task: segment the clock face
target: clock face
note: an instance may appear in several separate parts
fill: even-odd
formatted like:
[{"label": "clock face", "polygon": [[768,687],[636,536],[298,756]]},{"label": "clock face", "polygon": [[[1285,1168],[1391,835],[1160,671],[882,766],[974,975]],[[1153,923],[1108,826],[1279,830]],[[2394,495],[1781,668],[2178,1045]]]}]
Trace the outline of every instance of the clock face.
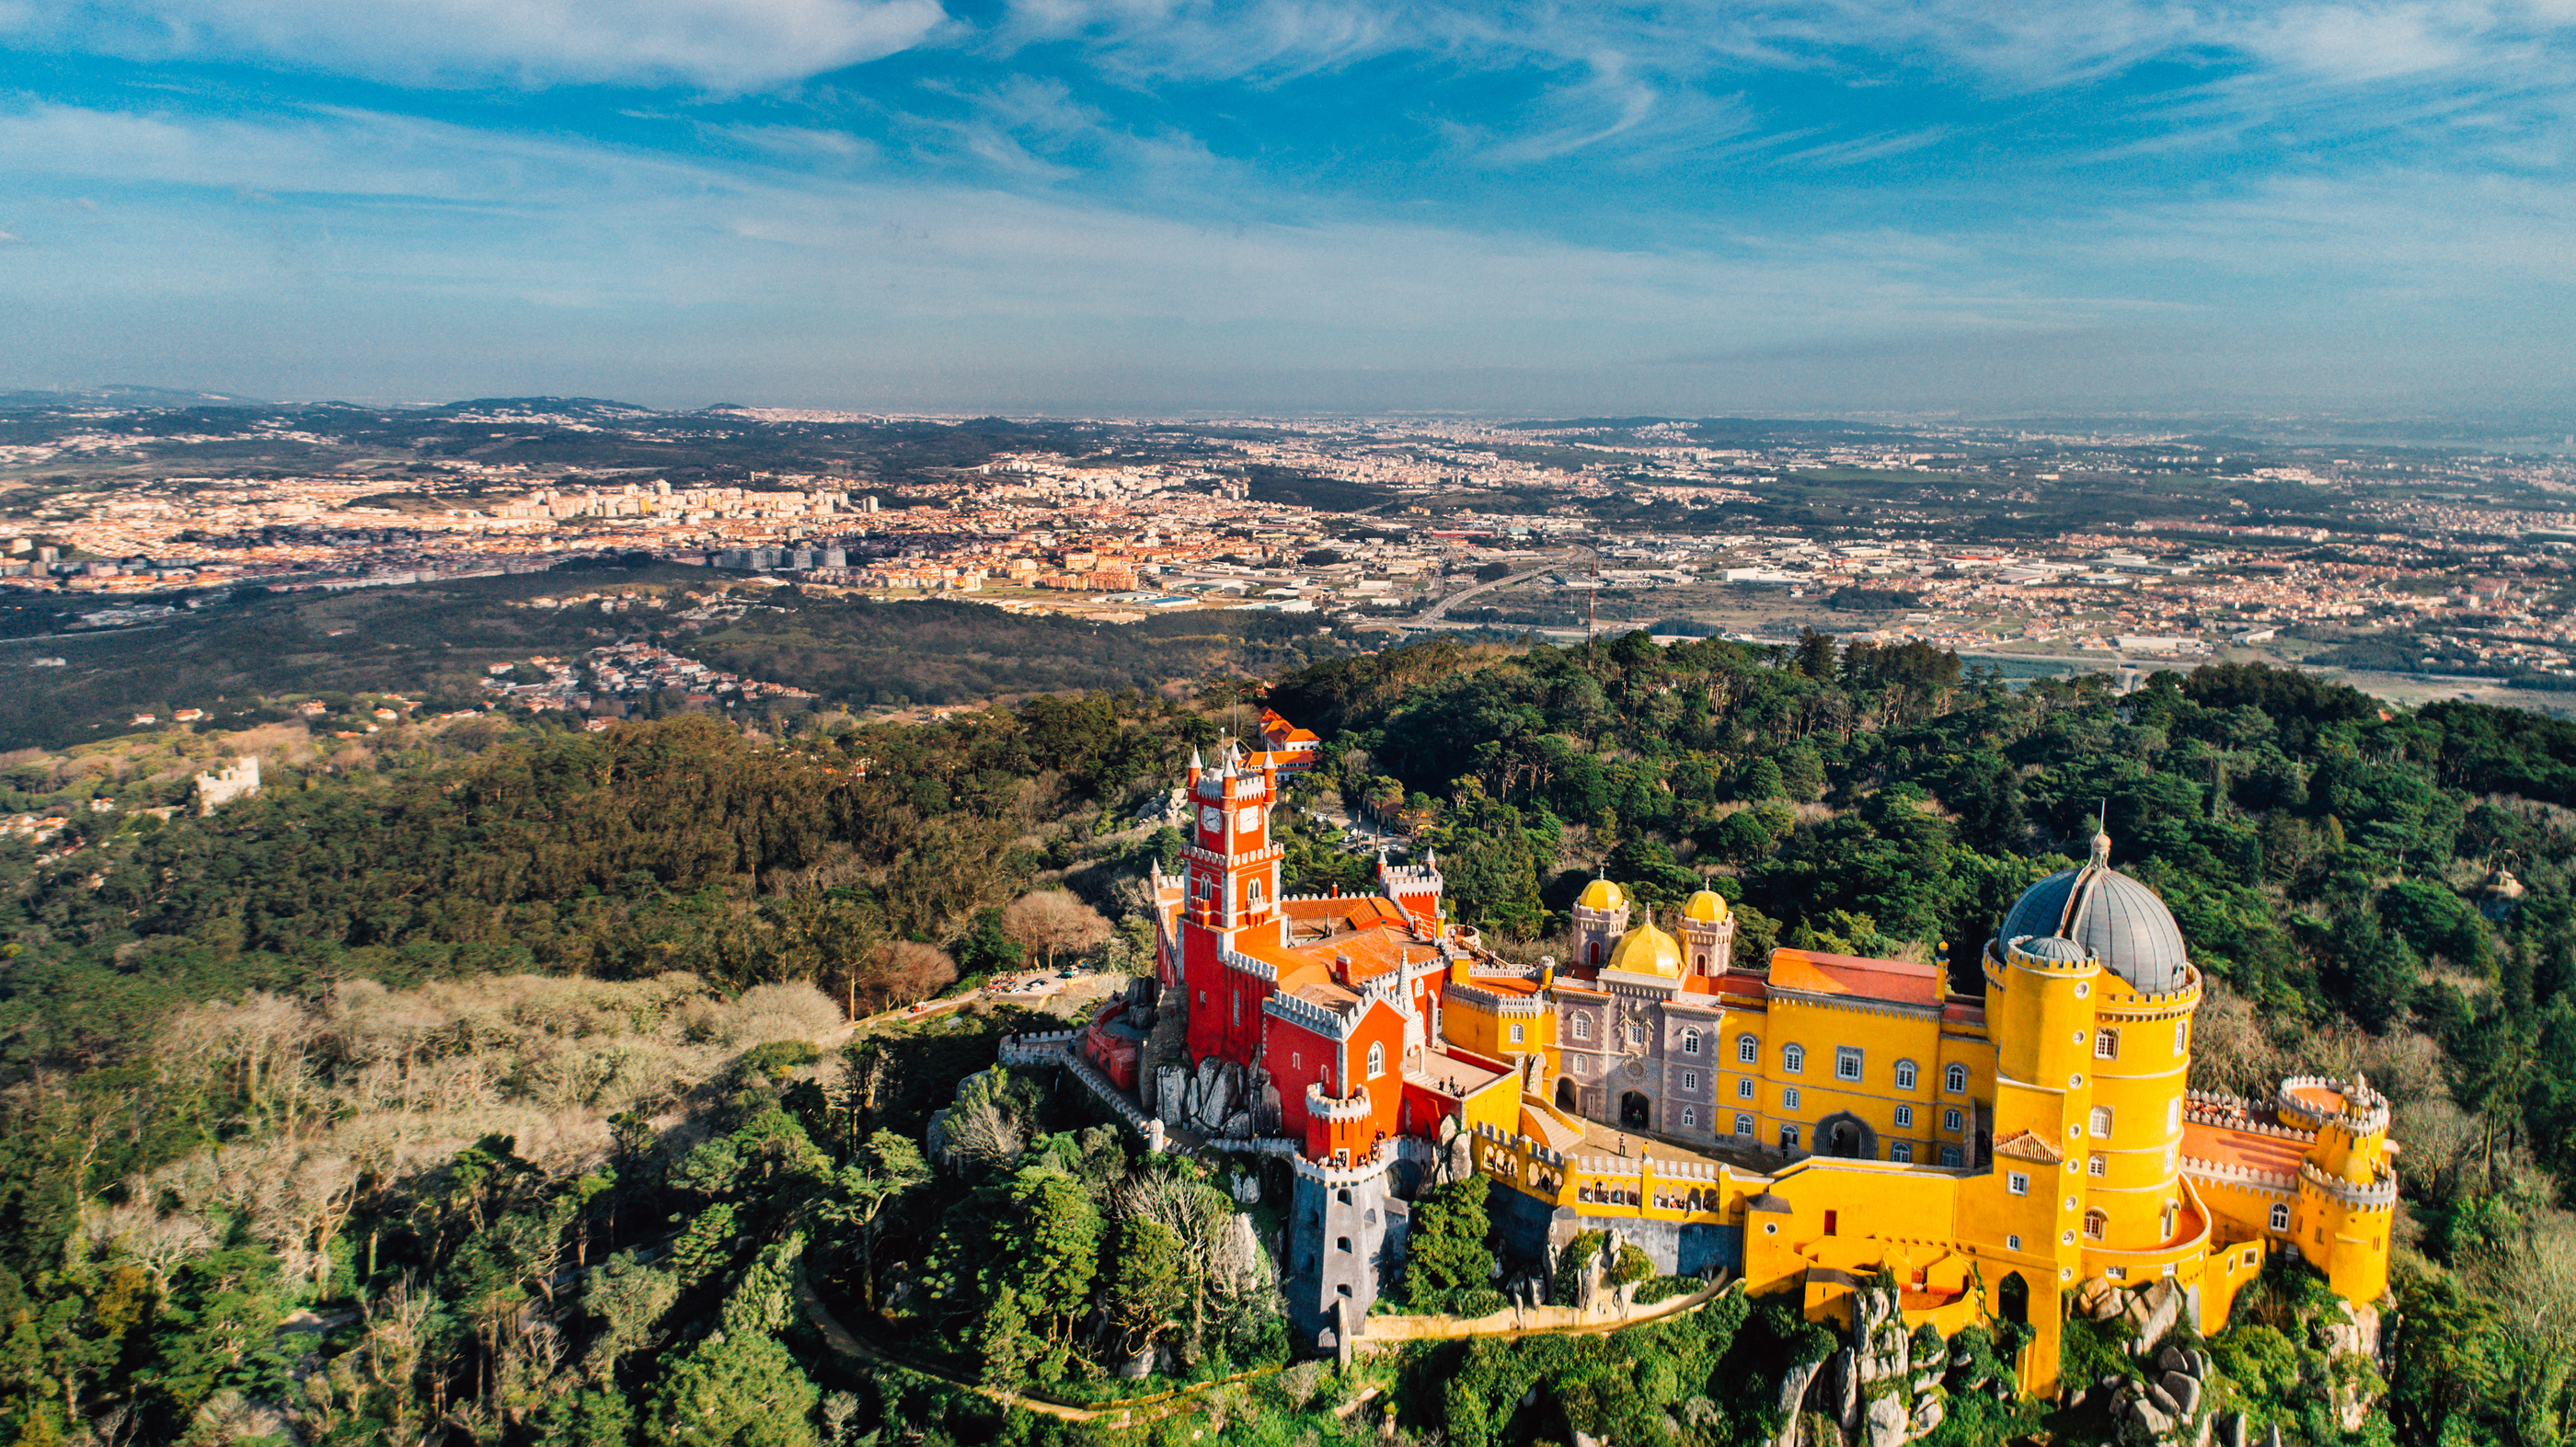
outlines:
[{"label": "clock face", "polygon": [[1201,825],[1204,831],[1214,834],[1223,832],[1223,817],[1221,809],[1212,806],[1201,808]]},{"label": "clock face", "polygon": [[1237,813],[1237,827],[1240,832],[1251,833],[1258,831],[1260,819],[1258,807],[1245,807]]}]

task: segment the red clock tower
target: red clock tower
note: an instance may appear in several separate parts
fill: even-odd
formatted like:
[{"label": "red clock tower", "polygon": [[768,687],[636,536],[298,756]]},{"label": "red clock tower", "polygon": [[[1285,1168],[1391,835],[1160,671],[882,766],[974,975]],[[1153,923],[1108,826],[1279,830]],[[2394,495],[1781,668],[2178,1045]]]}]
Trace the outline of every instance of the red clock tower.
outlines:
[{"label": "red clock tower", "polygon": [[1186,890],[1182,912],[1183,982],[1189,993],[1188,1045],[1193,1059],[1214,1055],[1249,1066],[1258,1060],[1262,1004],[1276,986],[1277,971],[1273,964],[1238,953],[1237,941],[1247,939],[1276,949],[1287,942],[1279,904],[1282,851],[1270,838],[1269,817],[1277,797],[1275,776],[1268,770],[1244,770],[1231,743],[1218,768],[1210,771],[1194,756],[1187,789],[1192,814],[1185,857]]}]

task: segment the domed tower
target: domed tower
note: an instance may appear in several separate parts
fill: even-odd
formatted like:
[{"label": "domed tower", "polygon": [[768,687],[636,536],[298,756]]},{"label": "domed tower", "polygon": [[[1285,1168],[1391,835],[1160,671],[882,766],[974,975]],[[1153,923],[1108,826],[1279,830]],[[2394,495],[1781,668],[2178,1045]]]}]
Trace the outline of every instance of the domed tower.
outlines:
[{"label": "domed tower", "polygon": [[[2063,1146],[2080,1171],[2086,1207],[2079,1232],[2088,1253],[2154,1252],[2194,1230],[2178,1178],[2183,1102],[2190,1056],[2191,1017],[2200,997],[2199,978],[2172,917],[2152,890],[2109,866],[2111,839],[2097,834],[2088,863],[2042,880],[2023,895],[2005,919],[1999,944],[2008,947],[2026,938],[2068,941],[2101,967],[2097,977],[2066,981],[2064,1009],[2034,1012],[2008,1002],[1996,1036],[2005,1061],[2041,1052],[2052,1059],[2038,1080],[2083,1082],[2081,1110],[2070,1114]],[[2033,1026],[2042,1033],[2028,1044],[2016,1037]],[[1990,962],[1990,1018],[1995,1013]]]},{"label": "domed tower", "polygon": [[1730,968],[1735,923],[1726,900],[1712,890],[1701,889],[1684,904],[1676,924],[1689,975],[1717,975]]},{"label": "domed tower", "polygon": [[1604,878],[1596,878],[1582,893],[1573,908],[1574,932],[1572,964],[1575,968],[1596,969],[1606,963],[1628,926],[1630,904],[1622,888]]}]

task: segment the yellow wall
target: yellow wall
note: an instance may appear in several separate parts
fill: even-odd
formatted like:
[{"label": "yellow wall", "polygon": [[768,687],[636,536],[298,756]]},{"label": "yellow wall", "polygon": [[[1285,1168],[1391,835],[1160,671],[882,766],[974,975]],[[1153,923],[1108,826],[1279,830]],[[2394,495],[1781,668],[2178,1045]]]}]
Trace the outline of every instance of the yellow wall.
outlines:
[{"label": "yellow wall", "polygon": [[[1534,1013],[1502,1013],[1462,991],[1444,988],[1441,1004],[1441,1033],[1449,1042],[1492,1059],[1508,1060],[1533,1054],[1546,1055],[1551,1074],[1555,1066],[1555,1018],[1542,999]],[[1513,1027],[1520,1027],[1521,1039],[1512,1039]]]}]

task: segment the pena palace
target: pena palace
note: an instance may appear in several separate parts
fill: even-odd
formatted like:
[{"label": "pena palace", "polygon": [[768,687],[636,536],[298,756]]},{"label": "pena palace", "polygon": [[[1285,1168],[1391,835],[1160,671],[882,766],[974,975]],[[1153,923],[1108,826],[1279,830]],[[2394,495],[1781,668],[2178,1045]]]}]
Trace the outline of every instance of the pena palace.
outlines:
[{"label": "pena palace", "polygon": [[1957,993],[1940,965],[1786,949],[1739,961],[1729,904],[1705,889],[1659,921],[1612,880],[1595,880],[1575,904],[1565,959],[1512,964],[1447,915],[1438,858],[1377,866],[1374,894],[1286,895],[1271,822],[1284,778],[1312,764],[1316,737],[1266,713],[1262,750],[1191,762],[1181,871],[1154,877],[1160,1014],[1182,1016],[1186,1060],[1140,1061],[1143,1039],[1104,1014],[1081,1041],[1081,1055],[1153,1112],[1214,1144],[1286,1155],[1296,1171],[1283,1270],[1292,1327],[1318,1346],[1350,1326],[1401,1266],[1408,1199],[1452,1159],[1489,1178],[1497,1230],[1548,1255],[1582,1231],[1615,1226],[1668,1273],[1732,1275],[1752,1294],[1798,1293],[1809,1320],[1846,1320],[1859,1283],[1891,1271],[1909,1327],[2014,1319],[2030,1327],[2019,1380],[2033,1395],[2056,1391],[2061,1292],[2173,1284],[2186,1325],[2214,1333],[2270,1255],[2305,1261],[2347,1302],[2373,1304],[2386,1293],[2395,1186],[2387,1100],[2361,1079],[2290,1078],[2259,1102],[2187,1088],[2201,979],[2172,916],[2150,888],[2111,867],[2112,840],[2096,835],[2088,863],[2041,880],[2018,899],[1981,950],[1982,992]]}]

